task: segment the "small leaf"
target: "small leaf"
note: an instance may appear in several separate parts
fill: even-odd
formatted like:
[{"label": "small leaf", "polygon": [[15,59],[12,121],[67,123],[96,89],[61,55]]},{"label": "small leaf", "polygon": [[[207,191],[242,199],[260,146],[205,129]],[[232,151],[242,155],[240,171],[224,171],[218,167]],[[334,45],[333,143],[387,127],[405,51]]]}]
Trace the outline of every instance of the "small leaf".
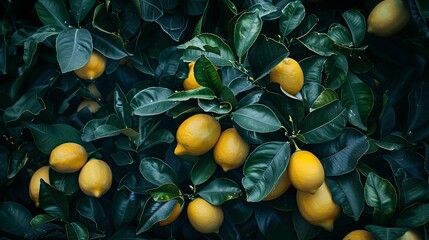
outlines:
[{"label": "small leaf", "polygon": [[46,26],[41,27],[34,33],[24,41],[24,48],[23,59],[27,68],[31,65],[33,58],[33,57],[37,50],[37,46],[38,44],[43,42],[47,39],[52,36],[58,35],[61,31],[61,29],[57,27],[54,27],[50,25],[46,25]]},{"label": "small leaf", "polygon": [[217,178],[206,185],[196,193],[212,204],[218,206],[222,204],[227,201],[238,198],[241,194],[240,186],[235,182],[227,178]]},{"label": "small leaf", "polygon": [[89,234],[88,230],[84,224],[79,222],[70,222],[72,223],[67,223],[65,226],[67,237],[67,239],[74,240],[85,240],[89,239]]},{"label": "small leaf", "polygon": [[45,25],[50,25],[64,29],[66,29],[70,23],[66,6],[63,1],[38,0],[40,1],[36,2],[35,8],[40,21]]},{"label": "small leaf", "polygon": [[286,36],[290,33],[297,27],[299,26],[304,19],[306,14],[304,5],[299,1],[290,1],[285,7],[282,11],[282,15],[280,17],[279,22],[280,32],[282,36]]},{"label": "small leaf", "polygon": [[250,105],[244,106],[232,113],[232,119],[234,123],[247,130],[252,131],[264,133],[273,132],[281,128],[281,124],[279,120],[272,110],[266,106],[261,104],[252,104]]},{"label": "small leaf", "polygon": [[119,85],[116,85],[114,91],[114,109],[116,113],[122,121],[123,125],[126,127],[131,127],[132,125],[132,116],[131,118],[132,113],[132,109],[126,98],[126,97]]},{"label": "small leaf", "polygon": [[173,184],[177,182],[177,176],[173,169],[163,161],[160,159],[152,157],[146,157],[141,160],[139,169],[144,178],[156,185],[159,186],[169,183]]},{"label": "small leaf", "polygon": [[49,184],[45,183],[42,178],[40,181],[40,190],[39,197],[40,207],[47,213],[54,217],[57,217],[63,220],[67,220],[69,216],[69,206],[67,198],[63,193],[50,186]]},{"label": "small leaf", "polygon": [[73,173],[69,174],[59,173],[50,168],[49,173],[49,177],[50,185],[54,187],[56,189],[64,193],[65,195],[70,196],[79,190],[78,177],[78,173]]},{"label": "small leaf", "polygon": [[345,12],[342,15],[346,22],[351,32],[352,38],[355,46],[360,46],[365,36],[366,31],[366,27],[365,18],[358,10],[354,9],[350,9]]},{"label": "small leaf", "polygon": [[396,222],[396,226],[406,227],[411,228],[417,228],[424,225],[428,222],[429,222],[429,204],[427,203],[419,203],[410,206],[406,208],[400,213],[399,217]]},{"label": "small leaf", "polygon": [[[181,195],[180,189],[174,184],[168,183],[149,190],[146,192],[156,201],[160,202],[164,202],[177,198]],[[181,203],[182,205],[182,201],[180,199]]]},{"label": "small leaf", "polygon": [[235,50],[239,58],[243,57],[251,47],[257,39],[262,28],[263,21],[259,16],[257,12],[245,12],[239,16],[235,24],[234,29],[234,44]]},{"label": "small leaf", "polygon": [[169,100],[168,97],[172,95],[173,91],[169,89],[160,87],[149,87],[139,92],[131,99],[130,104],[133,109],[134,109],[133,114],[139,116],[146,116],[157,115],[165,112],[171,109],[179,104],[181,102]]},{"label": "small leaf", "polygon": [[211,63],[209,59],[202,55],[195,63],[194,71],[195,79],[201,86],[207,87],[211,89],[215,92],[216,95],[220,95],[221,90],[222,86],[221,78],[220,77],[216,70],[215,66]]},{"label": "small leaf", "polygon": [[191,180],[194,185],[199,185],[205,182],[215,173],[217,165],[216,164],[211,156],[207,155],[203,155],[193,166],[190,172],[190,176]]},{"label": "small leaf", "polygon": [[332,41],[327,34],[323,33],[312,32],[307,35],[301,40],[299,40],[303,45],[311,51],[312,51],[322,56],[330,56],[336,54],[337,52],[334,47]]},{"label": "small leaf", "polygon": [[61,69],[61,72],[64,73],[72,71],[80,68],[84,66],[88,61],[93,50],[93,46],[92,37],[89,31],[83,28],[70,28],[72,29],[65,30],[60,33],[56,39],[57,59]]},{"label": "small leaf", "polygon": [[228,102],[221,102],[214,100],[212,100],[198,99],[198,106],[205,112],[210,112],[222,115],[230,113],[232,110],[232,105]]},{"label": "small leaf", "polygon": [[32,227],[37,228],[47,223],[57,220],[57,218],[52,216],[48,214],[39,214],[37,215],[31,219],[30,223]]},{"label": "small leaf", "polygon": [[322,107],[327,105],[332,102],[339,99],[336,92],[330,88],[327,88],[323,90],[310,106],[310,111],[314,111],[314,110]]}]

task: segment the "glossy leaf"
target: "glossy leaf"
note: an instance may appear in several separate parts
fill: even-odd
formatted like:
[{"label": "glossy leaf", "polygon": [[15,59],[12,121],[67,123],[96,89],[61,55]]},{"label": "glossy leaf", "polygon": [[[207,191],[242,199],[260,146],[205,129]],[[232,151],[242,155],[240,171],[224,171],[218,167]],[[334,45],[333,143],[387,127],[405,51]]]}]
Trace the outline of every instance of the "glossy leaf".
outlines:
[{"label": "glossy leaf", "polygon": [[141,158],[140,166],[139,168],[141,173],[145,179],[158,186],[160,186],[169,183],[173,183],[173,184],[177,182],[177,176],[173,169],[163,161],[160,159],[152,157],[147,157],[142,159]]},{"label": "glossy leaf", "polygon": [[214,92],[210,88],[204,87],[200,87],[200,88],[184,91],[174,93],[167,98],[174,101],[186,101],[192,99],[200,99],[211,100],[215,99],[216,96]]},{"label": "glossy leaf", "polygon": [[89,31],[83,28],[72,28],[67,30],[62,31],[56,38],[57,60],[60,66],[62,74],[63,73],[69,72],[80,68],[84,66],[88,61],[93,50],[93,46],[92,37]]},{"label": "glossy leaf", "polygon": [[230,0],[222,0],[223,4],[225,4],[232,13],[237,14],[237,8],[234,3]]},{"label": "glossy leaf", "polygon": [[132,192],[143,194],[144,193],[148,190],[156,187],[157,186],[153,184],[144,178],[141,173],[137,170],[132,170],[125,174],[124,176],[120,181],[118,186],[118,190],[124,189],[125,188]]},{"label": "glossy leaf", "polygon": [[50,185],[62,192],[67,196],[70,196],[78,191],[79,191],[78,177],[78,173],[68,173],[70,174],[59,173],[50,168],[49,173],[49,177]]},{"label": "glossy leaf", "polygon": [[313,55],[307,58],[306,58],[299,62],[304,74],[305,83],[311,82],[320,83],[321,83],[324,66],[327,60],[327,58],[322,56],[317,55]]},{"label": "glossy leaf", "polygon": [[31,219],[30,223],[32,227],[37,228],[46,224],[53,221],[57,220],[57,218],[52,216],[48,214],[38,214]]},{"label": "glossy leaf", "polygon": [[263,21],[259,16],[257,12],[246,12],[239,16],[235,24],[234,29],[234,43],[235,51],[239,58],[242,58],[248,51],[257,39],[262,28]]},{"label": "glossy leaf", "polygon": [[366,225],[365,228],[366,230],[370,231],[373,235],[375,237],[378,239],[397,239],[403,235],[404,235],[404,233],[410,229],[406,228],[402,228],[396,227],[392,228],[374,225]]},{"label": "glossy leaf", "polygon": [[33,57],[36,53],[38,44],[43,42],[50,37],[58,35],[61,31],[61,29],[57,27],[54,27],[50,25],[46,25],[46,26],[41,27],[34,33],[28,38],[25,40],[24,44],[24,48],[23,59],[25,63],[25,66],[28,67],[32,64]]},{"label": "glossy leaf", "polygon": [[393,170],[398,170],[396,169],[402,168],[408,174],[413,177],[423,179],[427,179],[427,173],[424,169],[424,165],[425,159],[422,155],[414,151],[406,150],[401,150],[399,151],[393,151],[389,153],[384,155],[383,157],[389,164]]},{"label": "glossy leaf", "polygon": [[360,46],[365,36],[366,30],[366,23],[365,18],[358,10],[354,9],[350,9],[346,11],[342,14],[342,15],[348,26],[350,30],[355,47],[356,46]]},{"label": "glossy leaf", "polygon": [[396,222],[396,225],[401,227],[416,228],[425,225],[428,221],[429,223],[429,204],[427,203],[420,203],[409,206],[402,211],[401,211],[398,218]]},{"label": "glossy leaf", "polygon": [[[177,198],[181,195],[180,189],[174,184],[168,183],[149,190],[146,192],[156,201],[160,202],[164,202]],[[180,201],[181,203],[179,204],[183,204],[182,198]]]},{"label": "glossy leaf", "polygon": [[217,166],[212,157],[208,155],[204,155],[195,163],[190,171],[190,176],[191,180],[194,185],[199,185],[205,182],[215,173],[216,169]]},{"label": "glossy leaf", "polygon": [[161,1],[153,0],[134,0],[134,2],[139,10],[141,18],[146,21],[151,22],[155,21],[160,18],[163,14],[162,3]]},{"label": "glossy leaf", "polygon": [[24,237],[26,233],[31,229],[30,221],[32,218],[30,211],[25,207],[13,201],[2,201],[0,204],[0,229],[5,232],[16,235],[14,236]]},{"label": "glossy leaf", "polygon": [[299,1],[290,1],[282,10],[282,14],[279,19],[279,22],[280,32],[282,36],[286,36],[290,33],[297,27],[299,26],[305,17],[306,14],[304,5]]},{"label": "glossy leaf", "polygon": [[73,240],[85,240],[89,239],[89,234],[88,230],[84,224],[79,222],[70,222],[72,223],[67,223],[65,226],[67,237],[68,239]]},{"label": "glossy leaf", "polygon": [[337,53],[337,52],[334,47],[332,41],[327,34],[323,33],[311,32],[308,34],[302,39],[300,41],[305,47],[319,55],[324,56],[331,56]]},{"label": "glossy leaf", "polygon": [[412,85],[412,90],[408,96],[409,105],[407,122],[408,130],[411,131],[420,127],[429,121],[429,115],[426,110],[429,106],[429,85],[425,82],[420,82]]},{"label": "glossy leaf", "polygon": [[402,194],[400,194],[401,200],[402,203],[407,206],[413,203],[427,201],[429,197],[429,190],[427,189],[425,181],[421,179],[413,178],[405,178],[401,183]]},{"label": "glossy leaf", "polygon": [[112,215],[113,223],[116,229],[120,229],[121,227],[126,226],[131,223],[136,216],[140,207],[138,194],[129,190],[124,188],[116,192],[113,198],[112,209]]},{"label": "glossy leaf", "polygon": [[45,25],[50,25],[64,29],[66,29],[70,23],[66,6],[64,2],[62,1],[39,0],[35,5],[35,7],[39,20]]},{"label": "glossy leaf", "polygon": [[216,70],[215,66],[211,63],[209,59],[202,55],[195,63],[194,70],[195,80],[202,86],[208,87],[214,91],[216,95],[220,95],[221,90],[222,86],[221,78],[220,77]]},{"label": "glossy leaf", "polygon": [[238,93],[244,92],[253,88],[254,86],[251,81],[249,81],[248,77],[240,71],[232,67],[223,67],[222,70],[222,74],[221,76],[223,85],[224,85],[229,88],[230,92],[231,90],[234,95],[240,94]]},{"label": "glossy leaf", "polygon": [[166,129],[155,129],[155,131],[151,132],[146,139],[139,148],[141,151],[149,149],[159,144],[164,143],[171,144],[175,139],[174,135],[168,130]]},{"label": "glossy leaf", "polygon": [[321,230],[320,228],[316,226],[311,224],[303,218],[299,212],[300,211],[294,211],[292,216],[294,228],[296,233],[299,240],[307,240],[312,239],[317,236],[320,232]]},{"label": "glossy leaf", "polygon": [[84,20],[96,2],[95,0],[76,0],[70,2],[70,6],[72,15],[77,23],[79,24],[80,23]]},{"label": "glossy leaf", "polygon": [[353,45],[352,37],[348,29],[342,25],[338,23],[335,23],[330,26],[330,27],[327,34],[335,43],[336,44],[340,46],[350,47],[354,46]]},{"label": "glossy leaf", "polygon": [[124,43],[122,39],[118,36],[114,34],[101,32],[97,32],[95,33],[91,33],[93,44],[93,48],[109,59],[119,60],[128,56],[128,54]]},{"label": "glossy leaf", "polygon": [[198,106],[205,112],[210,112],[218,114],[226,114],[232,111],[232,106],[230,103],[226,102],[220,102],[215,100],[211,100],[199,99],[198,102]]},{"label": "glossy leaf", "polygon": [[257,226],[260,230],[265,239],[275,239],[281,236],[285,239],[295,240],[297,237],[295,232],[293,222],[292,224],[291,212],[279,211],[273,208],[255,208],[255,217],[257,224]]},{"label": "glossy leaf", "polygon": [[116,113],[122,121],[125,127],[131,127],[132,125],[132,119],[131,117],[132,113],[132,109],[126,98],[125,94],[119,86],[120,85],[116,85],[114,91],[114,109]]},{"label": "glossy leaf", "polygon": [[322,107],[327,105],[332,102],[339,99],[336,92],[330,88],[325,88],[320,94],[314,101],[311,105],[310,107],[310,111],[314,111],[314,110]]},{"label": "glossy leaf", "polygon": [[347,75],[348,71],[348,63],[346,57],[342,54],[338,54],[328,57],[328,58],[325,64],[325,68],[324,68],[326,76],[326,79],[324,80],[325,86],[334,90],[338,89],[343,85],[346,80]]},{"label": "glossy leaf", "polygon": [[[22,147],[13,152],[9,157],[9,159],[8,160],[6,156],[2,159],[7,159],[8,167],[4,170],[7,170],[7,178],[9,179],[13,179],[27,163],[29,159],[29,155],[30,149],[29,147]],[[6,150],[4,149],[0,149],[4,151]]]},{"label": "glossy leaf", "polygon": [[131,99],[130,104],[133,109],[133,114],[139,116],[148,116],[160,114],[165,112],[171,109],[181,102],[176,101],[172,101],[167,98],[174,92],[171,90],[166,88],[158,87],[149,87],[139,92]]},{"label": "glossy leaf", "polygon": [[294,29],[289,35],[289,37],[293,37],[299,39],[304,37],[309,33],[312,31],[319,21],[318,16],[317,18],[316,14],[309,14],[311,15],[307,15],[302,21],[301,24]]},{"label": "glossy leaf", "polygon": [[305,113],[305,107],[303,101],[286,96],[282,93],[273,92],[269,92],[269,96],[272,102],[279,112],[278,116],[283,125],[288,126],[291,130],[296,132],[300,122],[301,122],[304,117]]},{"label": "glossy leaf", "polygon": [[262,133],[273,132],[281,128],[281,124],[279,120],[272,110],[266,106],[261,104],[251,104],[253,105],[248,105],[241,108],[232,113],[232,119],[236,124],[245,129],[251,131],[260,132]]},{"label": "glossy leaf", "polygon": [[189,20],[187,16],[183,13],[179,11],[178,11],[171,14],[166,12],[159,18],[156,21],[161,27],[163,31],[169,35],[172,39],[178,42],[181,38],[188,25]]},{"label": "glossy leaf", "polygon": [[151,197],[146,202],[145,204],[141,215],[139,221],[137,228],[137,234],[140,234],[148,230],[158,222],[163,220],[167,218],[171,213],[172,212],[174,207],[177,202],[177,200],[173,200],[165,202],[158,202],[154,201]]},{"label": "glossy leaf", "polygon": [[67,220],[69,216],[69,204],[66,196],[61,192],[52,187],[48,184],[41,178],[40,184],[40,188],[39,197],[40,207],[47,213],[54,217],[58,217],[58,218],[63,220]]},{"label": "glossy leaf", "polygon": [[235,182],[230,179],[221,177],[222,178],[217,178],[212,181],[206,185],[198,191],[198,195],[199,195],[210,203],[217,206],[222,204],[227,201],[238,198],[241,194],[240,186]]},{"label": "glossy leaf", "polygon": [[76,213],[78,216],[78,221],[84,223],[85,225],[92,234],[96,233],[100,233],[104,232],[107,224],[106,219],[106,214],[103,209],[102,205],[100,203],[98,198],[91,197],[84,195],[78,200],[76,207]]}]

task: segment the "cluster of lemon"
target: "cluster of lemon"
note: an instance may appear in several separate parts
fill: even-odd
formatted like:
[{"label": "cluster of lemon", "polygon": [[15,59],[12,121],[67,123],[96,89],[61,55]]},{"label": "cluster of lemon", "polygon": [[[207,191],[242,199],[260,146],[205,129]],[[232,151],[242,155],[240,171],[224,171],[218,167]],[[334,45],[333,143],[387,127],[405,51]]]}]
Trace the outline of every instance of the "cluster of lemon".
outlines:
[{"label": "cluster of lemon", "polygon": [[101,160],[93,158],[88,161],[88,154],[84,147],[79,144],[68,142],[59,145],[52,150],[49,157],[49,165],[41,167],[35,171],[30,180],[29,187],[29,195],[36,205],[39,206],[39,200],[40,182],[42,178],[47,184],[50,184],[49,173],[50,169],[59,173],[73,173],[79,171],[78,183],[81,191],[86,195],[99,198],[109,190],[112,183],[112,172],[108,164]]}]

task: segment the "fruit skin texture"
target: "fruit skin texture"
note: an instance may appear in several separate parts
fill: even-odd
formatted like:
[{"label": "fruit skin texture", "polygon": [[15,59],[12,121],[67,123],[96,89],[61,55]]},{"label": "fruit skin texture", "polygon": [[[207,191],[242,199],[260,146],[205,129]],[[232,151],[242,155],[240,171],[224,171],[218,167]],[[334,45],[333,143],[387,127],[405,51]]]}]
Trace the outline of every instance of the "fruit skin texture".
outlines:
[{"label": "fruit skin texture", "polygon": [[328,187],[325,181],[320,188],[313,194],[305,192],[298,190],[296,194],[296,200],[298,208],[301,214],[305,220],[314,225],[322,227],[328,231],[332,231],[334,226],[334,222],[336,218],[340,215],[341,209],[332,199],[332,196]]},{"label": "fruit skin texture", "polygon": [[101,54],[95,51],[94,50],[91,54],[89,59],[87,63],[82,67],[76,70],[74,70],[75,74],[82,79],[87,80],[93,80],[101,76],[104,72],[106,65],[106,58]]},{"label": "fruit skin texture", "polygon": [[375,240],[374,236],[368,231],[367,230],[359,229],[357,230],[352,231],[346,235],[343,239],[344,240]]},{"label": "fruit skin texture", "polygon": [[194,68],[195,62],[191,62],[187,65],[189,66],[189,70],[187,78],[183,81],[183,87],[185,90],[189,90],[196,89],[202,86],[196,81],[194,73]]},{"label": "fruit skin texture", "polygon": [[42,179],[48,184],[50,184],[49,175],[49,166],[43,166],[36,170],[33,174],[30,180],[29,187],[29,195],[37,207],[39,207],[40,206],[39,201],[40,181],[40,179]]},{"label": "fruit skin texture", "polygon": [[63,173],[72,173],[80,170],[84,166],[87,161],[88,156],[87,152],[84,147],[79,144],[70,142],[61,144],[56,147],[51,151],[49,160],[49,164],[56,172]]},{"label": "fruit skin texture", "polygon": [[276,186],[274,188],[262,201],[269,201],[275,199],[279,197],[288,190],[291,185],[291,183],[288,174],[286,169],[280,178]]},{"label": "fruit skin texture", "polygon": [[292,95],[296,95],[302,88],[304,83],[304,75],[302,70],[298,62],[291,58],[286,58],[276,66],[269,74],[270,81],[280,84],[281,88],[288,93]]},{"label": "fruit skin texture", "polygon": [[224,172],[237,168],[243,165],[249,153],[250,149],[249,145],[238,133],[235,128],[228,128],[222,132],[213,150],[214,159],[217,164],[222,167]]},{"label": "fruit skin texture", "polygon": [[179,156],[184,155],[198,156],[206,153],[212,149],[215,145],[221,133],[221,127],[217,120],[213,117],[207,114],[195,114],[184,121],[178,128],[176,134],[177,145],[174,150],[174,154]]},{"label": "fruit skin texture", "polygon": [[98,198],[104,194],[110,189],[112,182],[112,172],[108,164],[102,160],[96,159],[90,159],[81,170],[78,178],[79,186],[82,192],[87,195]]},{"label": "fruit skin texture", "polygon": [[375,6],[370,13],[367,20],[368,27],[367,30],[368,32],[381,37],[386,37],[391,36],[399,32],[407,25],[410,15],[405,3],[401,0],[384,0]]},{"label": "fruit skin texture", "polygon": [[86,106],[91,113],[95,113],[99,110],[101,106],[95,101],[93,100],[85,99],[79,104],[77,108],[77,112],[81,111]]},{"label": "fruit skin texture", "polygon": [[178,200],[174,207],[172,212],[171,213],[169,217],[159,222],[159,226],[165,226],[175,221],[180,215],[183,208],[183,204],[182,206]]},{"label": "fruit skin texture", "polygon": [[315,155],[308,151],[304,150],[297,150],[291,155],[288,167],[288,174],[292,184],[298,190],[306,192],[313,193],[323,184],[325,176],[323,167],[319,159]]},{"label": "fruit skin texture", "polygon": [[188,204],[187,211],[188,218],[191,224],[195,229],[201,233],[218,233],[224,219],[224,215],[223,211],[221,207],[212,205],[201,197],[197,197]]}]

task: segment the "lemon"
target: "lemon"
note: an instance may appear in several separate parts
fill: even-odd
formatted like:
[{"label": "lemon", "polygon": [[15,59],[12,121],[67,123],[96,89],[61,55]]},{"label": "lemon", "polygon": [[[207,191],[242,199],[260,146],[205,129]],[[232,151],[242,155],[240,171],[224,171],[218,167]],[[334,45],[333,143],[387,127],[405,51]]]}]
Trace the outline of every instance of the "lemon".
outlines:
[{"label": "lemon", "polygon": [[52,150],[50,154],[49,163],[53,170],[60,173],[72,173],[80,170],[84,165],[87,161],[88,156],[87,152],[84,147],[76,143],[69,142],[65,143],[59,145]]},{"label": "lemon", "polygon": [[218,233],[224,219],[224,215],[223,211],[221,207],[212,205],[201,197],[197,197],[188,204],[187,211],[188,219],[191,224],[198,232],[203,233]]},{"label": "lemon", "polygon": [[291,185],[291,184],[287,171],[284,171],[284,172],[277,183],[273,190],[262,200],[265,201],[269,201],[275,199],[279,197],[288,190]]},{"label": "lemon", "polygon": [[321,186],[324,180],[325,176],[323,167],[321,163],[317,157],[309,151],[303,150],[297,150],[291,155],[288,167],[287,168],[289,177],[293,186],[298,190],[313,193]]},{"label": "lemon", "polygon": [[409,20],[410,15],[405,3],[401,0],[384,0],[379,3],[373,8],[368,17],[367,20],[368,27],[367,28],[368,33],[371,33],[377,36],[384,37],[391,36],[401,31],[407,24]]},{"label": "lemon", "polygon": [[87,63],[82,67],[78,69],[74,70],[75,74],[82,79],[87,80],[93,80],[101,76],[104,72],[106,65],[106,58],[101,54],[95,51],[94,50],[91,54],[89,59]]},{"label": "lemon", "polygon": [[341,208],[333,201],[330,191],[325,181],[321,186],[315,193],[311,193],[297,190],[296,196],[296,200],[299,211],[305,220],[314,225],[322,227],[328,231],[332,231],[333,229],[335,219],[340,215]]},{"label": "lemon", "polygon": [[195,114],[184,121],[178,128],[176,134],[177,145],[173,152],[177,155],[185,155],[198,156],[206,153],[212,149],[215,145],[221,133],[221,127],[217,120],[213,117],[207,114]]},{"label": "lemon", "polygon": [[352,231],[346,235],[343,239],[344,240],[375,240],[375,239],[371,233],[369,231],[361,229],[356,230]]},{"label": "lemon", "polygon": [[79,104],[77,108],[77,112],[81,111],[83,108],[87,107],[90,112],[92,113],[96,113],[100,108],[101,107],[96,101],[88,99],[85,99]]},{"label": "lemon", "polygon": [[403,235],[397,240],[423,240],[423,238],[422,234],[415,229],[411,229],[411,230],[406,231],[404,235]]},{"label": "lemon", "polygon": [[194,72],[194,68],[195,62],[190,62],[189,64],[188,62],[189,70],[188,75],[186,79],[183,82],[183,88],[186,90],[190,90],[195,89],[201,87],[201,85],[199,85],[195,78]]},{"label": "lemon", "polygon": [[97,87],[94,83],[90,83],[87,85],[87,89],[90,93],[95,99],[101,99],[101,94]]},{"label": "lemon", "polygon": [[90,159],[83,167],[80,172],[78,178],[79,186],[82,192],[87,195],[98,198],[104,194],[110,189],[112,182],[112,172],[108,164],[101,160],[97,159]]},{"label": "lemon", "polygon": [[[165,219],[159,222],[159,226],[165,226],[172,223],[173,222],[179,217],[183,208],[183,204],[182,206],[178,200],[173,209],[173,210],[169,216]],[[183,200],[183,197],[182,198]]]},{"label": "lemon", "polygon": [[40,180],[42,179],[48,184],[50,184],[49,175],[49,166],[43,166],[36,170],[33,174],[30,180],[29,187],[29,195],[37,207],[39,207],[39,198],[40,184]]},{"label": "lemon", "polygon": [[302,88],[304,83],[304,75],[302,70],[298,62],[291,58],[286,58],[276,66],[269,74],[269,78],[271,82],[278,83],[283,90],[292,95],[296,95]]},{"label": "lemon", "polygon": [[235,128],[228,128],[222,132],[213,150],[213,154],[215,162],[222,168],[224,172],[237,168],[243,165],[249,153],[250,147],[248,143],[239,135]]}]

